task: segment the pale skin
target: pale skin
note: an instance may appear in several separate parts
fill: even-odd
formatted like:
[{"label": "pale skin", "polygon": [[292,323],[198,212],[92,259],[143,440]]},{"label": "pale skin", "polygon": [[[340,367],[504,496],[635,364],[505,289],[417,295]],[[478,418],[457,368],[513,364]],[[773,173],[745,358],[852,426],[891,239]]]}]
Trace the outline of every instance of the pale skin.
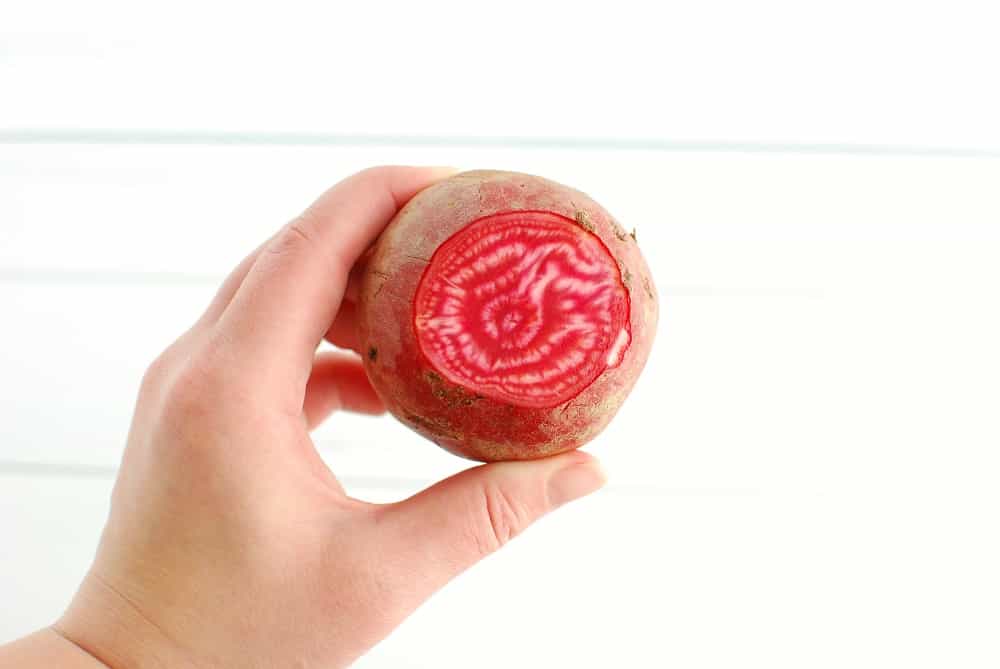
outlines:
[{"label": "pale skin", "polygon": [[598,489],[606,480],[596,460],[580,451],[534,461],[475,466],[404,501],[379,506],[350,498],[314,448],[309,431],[337,410],[380,413],[384,410],[355,355],[316,352],[324,337],[343,349],[356,349],[351,268],[398,209],[418,191],[453,172],[441,168],[381,167],[363,171],[334,186],[233,269],[200,319],[150,365],[142,383],[108,518],[95,560],[65,614],[50,627],[0,648],[0,669],[58,667],[69,669],[346,667],[387,635],[435,591],[554,508]]}]

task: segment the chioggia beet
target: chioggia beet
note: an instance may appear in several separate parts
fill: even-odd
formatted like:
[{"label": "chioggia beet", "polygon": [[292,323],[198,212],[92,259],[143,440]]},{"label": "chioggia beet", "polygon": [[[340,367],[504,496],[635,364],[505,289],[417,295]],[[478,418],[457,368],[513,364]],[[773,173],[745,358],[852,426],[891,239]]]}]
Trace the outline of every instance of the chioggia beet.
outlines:
[{"label": "chioggia beet", "polygon": [[537,176],[501,171],[470,171],[453,176],[418,193],[395,217],[373,246],[364,265],[358,302],[359,328],[367,374],[391,413],[406,425],[451,452],[472,459],[486,461],[539,458],[579,447],[600,432],[620,408],[645,364],[654,339],[658,317],[656,289],[633,232],[629,232],[588,195]]}]

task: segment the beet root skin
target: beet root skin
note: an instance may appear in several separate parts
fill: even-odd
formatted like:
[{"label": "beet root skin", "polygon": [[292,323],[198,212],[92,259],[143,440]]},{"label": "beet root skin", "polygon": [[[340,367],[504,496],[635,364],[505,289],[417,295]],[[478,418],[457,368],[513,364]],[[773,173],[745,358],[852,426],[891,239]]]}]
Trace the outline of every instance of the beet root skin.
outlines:
[{"label": "beet root skin", "polygon": [[[631,390],[649,355],[659,318],[656,288],[634,237],[588,195],[549,180],[525,174],[484,170],[461,173],[423,190],[402,208],[373,246],[364,265],[358,301],[359,332],[365,367],[373,386],[391,413],[400,421],[452,453],[478,461],[535,459],[577,448],[597,435],[611,420]],[[514,211],[544,211],[563,216],[599,238],[618,265],[621,283],[628,292],[631,340],[618,365],[604,370],[592,383],[565,401],[552,407],[526,406],[488,396],[466,385],[455,383],[431,363],[421,349],[413,318],[414,300],[423,275],[437,248],[467,225],[483,217]]]}]

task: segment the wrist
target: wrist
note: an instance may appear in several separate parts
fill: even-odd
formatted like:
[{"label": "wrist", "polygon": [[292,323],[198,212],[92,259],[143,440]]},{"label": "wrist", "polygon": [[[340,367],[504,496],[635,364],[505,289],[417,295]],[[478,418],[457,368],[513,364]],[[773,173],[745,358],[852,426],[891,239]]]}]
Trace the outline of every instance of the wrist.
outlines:
[{"label": "wrist", "polygon": [[101,669],[129,669],[136,667],[155,669],[197,669],[198,667],[181,648],[124,595],[94,573],[88,574],[65,614],[52,628],[53,632],[95,661],[94,667]]},{"label": "wrist", "polygon": [[109,669],[107,666],[66,638],[52,628],[47,628],[11,643],[0,647],[0,669],[30,669],[38,667],[58,667],[62,669]]}]

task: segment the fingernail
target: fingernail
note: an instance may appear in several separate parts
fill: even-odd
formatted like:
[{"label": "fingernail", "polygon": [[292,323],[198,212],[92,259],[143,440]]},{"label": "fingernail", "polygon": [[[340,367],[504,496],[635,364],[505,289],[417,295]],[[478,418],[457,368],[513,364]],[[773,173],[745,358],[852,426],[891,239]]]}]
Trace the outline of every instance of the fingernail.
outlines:
[{"label": "fingernail", "polygon": [[601,488],[608,478],[597,460],[591,459],[583,463],[572,464],[555,472],[548,480],[547,487],[549,500],[554,508],[587,495]]}]

